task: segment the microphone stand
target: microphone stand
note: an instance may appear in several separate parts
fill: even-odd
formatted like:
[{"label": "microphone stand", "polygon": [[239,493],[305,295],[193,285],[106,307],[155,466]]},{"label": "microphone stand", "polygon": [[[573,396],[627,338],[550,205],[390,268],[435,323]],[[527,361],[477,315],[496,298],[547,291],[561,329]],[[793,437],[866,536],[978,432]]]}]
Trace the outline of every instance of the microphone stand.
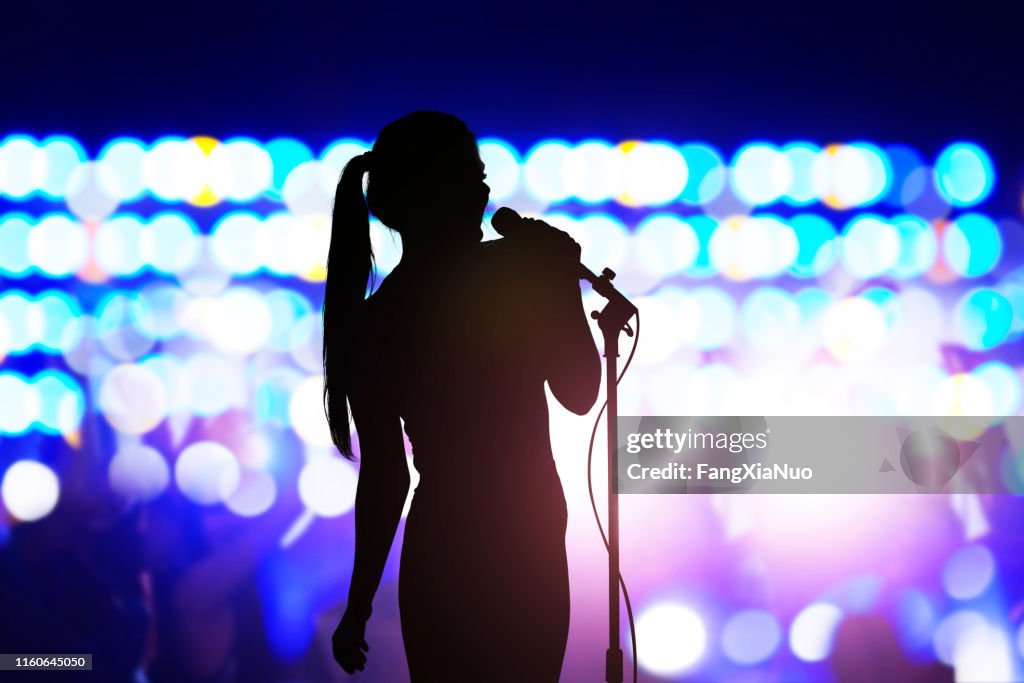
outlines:
[{"label": "microphone stand", "polygon": [[589,281],[596,292],[609,301],[602,310],[592,312],[591,317],[596,320],[603,334],[606,363],[608,479],[608,511],[607,515],[609,619],[609,644],[606,654],[605,679],[607,683],[623,683],[623,653],[620,646],[619,540],[617,474],[618,469],[617,392],[619,336],[623,330],[631,337],[634,333],[627,323],[637,312],[637,308],[622,295],[610,282],[615,276],[615,272],[606,267],[599,277],[582,265],[580,278]]}]

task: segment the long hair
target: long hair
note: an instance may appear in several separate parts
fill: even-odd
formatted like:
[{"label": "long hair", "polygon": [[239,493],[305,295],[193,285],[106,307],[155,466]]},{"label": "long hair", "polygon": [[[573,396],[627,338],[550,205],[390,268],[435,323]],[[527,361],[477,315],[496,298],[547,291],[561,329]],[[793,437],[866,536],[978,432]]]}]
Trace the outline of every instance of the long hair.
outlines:
[{"label": "long hair", "polygon": [[323,365],[324,377],[323,400],[332,441],[345,458],[354,460],[350,431],[350,418],[345,372],[349,333],[336,322],[352,323],[357,309],[365,297],[374,259],[369,232],[369,213],[363,194],[363,177],[368,169],[371,152],[352,158],[344,168],[336,189],[332,216],[330,244],[327,261],[327,273],[322,313],[323,327]]},{"label": "long hair", "polygon": [[[479,162],[475,136],[459,118],[440,112],[416,111],[385,126],[370,151],[352,159],[344,168],[336,190],[332,219],[323,310],[323,358],[324,380],[323,399],[332,441],[346,459],[355,460],[351,442],[347,379],[345,373],[350,339],[356,331],[358,309],[366,296],[368,282],[373,271],[373,255],[369,233],[369,215],[370,211],[387,227],[403,235],[418,218],[445,208],[438,198],[451,195],[447,181],[456,171]],[[363,193],[363,175],[369,175],[365,200]]]}]

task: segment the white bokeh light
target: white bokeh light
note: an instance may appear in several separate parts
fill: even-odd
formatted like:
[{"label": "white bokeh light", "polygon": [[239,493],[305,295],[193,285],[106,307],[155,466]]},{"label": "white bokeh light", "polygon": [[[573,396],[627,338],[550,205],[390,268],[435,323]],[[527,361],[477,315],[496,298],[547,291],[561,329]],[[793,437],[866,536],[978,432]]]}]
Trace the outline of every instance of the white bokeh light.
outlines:
[{"label": "white bokeh light", "polygon": [[691,669],[700,659],[704,653],[707,641],[706,628],[699,615],[688,606],[671,601],[654,605],[644,610],[637,616],[636,627],[640,666],[651,673],[662,676],[675,676]]},{"label": "white bokeh light", "polygon": [[808,662],[822,661],[830,655],[836,630],[843,617],[842,611],[837,607],[829,603],[814,603],[802,610],[795,618],[790,628],[789,637],[790,648],[797,657]]},{"label": "white bokeh light", "polygon": [[99,406],[108,422],[117,430],[126,434],[140,434],[150,431],[160,423],[167,415],[168,403],[163,383],[153,371],[145,366],[130,364],[123,364],[115,367],[103,378],[99,396]]},{"label": "white bokeh light", "polygon": [[220,443],[209,441],[202,441],[191,444],[180,453],[175,463],[174,473],[177,485],[184,495],[194,502],[203,505],[209,505],[222,502],[231,496],[238,487],[241,479],[240,467],[233,453]]},{"label": "white bokeh light", "polygon": [[0,490],[6,509],[14,518],[24,522],[36,521],[49,515],[57,504],[60,493],[60,483],[55,473],[46,464],[31,460],[20,460],[13,463],[5,472]]},{"label": "white bokeh light", "polygon": [[169,466],[161,453],[152,447],[141,444],[134,444],[120,448],[111,460],[108,467],[108,479],[112,489],[130,501],[146,502],[155,498],[165,490],[169,482],[170,476]]},{"label": "white bokeh light", "polygon": [[300,497],[306,506],[321,517],[336,517],[353,509],[358,478],[355,468],[347,462],[337,457],[322,455],[316,455],[311,458],[301,471],[298,484]]}]

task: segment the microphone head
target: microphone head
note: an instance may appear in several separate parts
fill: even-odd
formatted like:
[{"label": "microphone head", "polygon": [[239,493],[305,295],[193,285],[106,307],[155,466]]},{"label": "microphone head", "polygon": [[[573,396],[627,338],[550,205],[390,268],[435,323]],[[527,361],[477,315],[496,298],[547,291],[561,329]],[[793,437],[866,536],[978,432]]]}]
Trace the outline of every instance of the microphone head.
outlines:
[{"label": "microphone head", "polygon": [[510,232],[514,232],[516,225],[522,220],[520,215],[512,209],[507,207],[500,207],[493,215],[491,219],[491,225],[498,234],[504,237],[509,235]]}]

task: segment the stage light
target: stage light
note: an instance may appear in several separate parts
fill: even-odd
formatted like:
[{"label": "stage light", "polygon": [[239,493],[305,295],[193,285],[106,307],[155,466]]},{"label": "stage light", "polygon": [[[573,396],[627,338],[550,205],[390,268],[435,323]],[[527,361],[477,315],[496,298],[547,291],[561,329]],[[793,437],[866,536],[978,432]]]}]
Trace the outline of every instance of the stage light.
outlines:
[{"label": "stage light", "polygon": [[969,629],[959,639],[954,649],[954,665],[956,681],[1010,681],[1019,680],[1012,653],[1012,647],[1008,634],[995,624],[987,623],[985,627]]},{"label": "stage light", "polygon": [[0,295],[0,317],[4,318],[7,324],[8,336],[8,350],[13,353],[23,353],[37,340],[38,331],[42,326],[38,318],[39,313],[34,305],[34,301],[19,290],[10,290]]},{"label": "stage light", "polygon": [[[932,403],[933,414],[955,416],[975,416],[982,417],[995,415],[995,404],[987,384],[977,376],[964,373],[952,375],[944,379],[936,389]],[[973,433],[964,437],[974,437]]]},{"label": "stage light", "polygon": [[778,274],[792,265],[796,258],[799,250],[797,238],[791,227],[775,216],[760,215],[750,217],[738,216],[727,219],[720,224],[713,234],[708,247],[711,262],[722,275],[729,279],[741,281],[753,278],[767,278]]},{"label": "stage light", "polygon": [[293,341],[291,334],[295,324],[298,320],[312,312],[312,305],[306,297],[292,289],[278,288],[265,294],[264,298],[271,320],[271,329],[266,341],[267,347],[283,352],[291,350]]},{"label": "stage light", "polygon": [[984,382],[993,400],[993,415],[1008,416],[1016,415],[1021,406],[1022,396],[1021,379],[1012,367],[1000,361],[994,360],[982,364],[973,370],[972,374]]},{"label": "stage light", "polygon": [[628,142],[620,144],[618,148],[624,153],[625,159],[623,167],[623,187],[617,197],[618,201],[627,206],[661,206],[677,199],[686,185],[688,177],[688,169],[684,158],[676,147],[667,143],[655,141],[656,142]]},{"label": "stage light", "polygon": [[74,167],[69,177],[66,189],[66,202],[70,212],[80,219],[87,221],[100,221],[111,215],[119,205],[120,200],[110,192],[101,181],[99,167],[96,162],[85,162]]},{"label": "stage light", "polygon": [[799,278],[809,278],[821,276],[831,268],[837,256],[835,228],[824,218],[811,214],[799,214],[789,219],[790,226],[799,239],[797,254],[788,272]]},{"label": "stage light", "polygon": [[899,296],[902,302],[902,315],[893,333],[895,342],[906,348],[915,348],[922,351],[935,349],[938,340],[943,338],[947,321],[945,308],[935,295],[923,288],[910,287],[901,291]]},{"label": "stage light", "polygon": [[700,143],[689,143],[681,146],[680,150],[688,170],[687,181],[680,196],[681,202],[691,205],[703,205],[709,203],[719,196],[724,187],[727,173],[724,162],[719,154],[713,147]]},{"label": "stage light", "polygon": [[223,502],[235,514],[244,517],[253,517],[261,515],[273,505],[277,495],[277,486],[273,476],[268,472],[256,469],[242,469],[236,490]]},{"label": "stage light", "polygon": [[899,257],[889,270],[891,274],[900,279],[912,279],[925,273],[933,267],[938,251],[937,239],[933,227],[922,218],[906,214],[894,216],[888,223],[894,227],[899,240]]},{"label": "stage light", "polygon": [[[677,313],[686,303],[693,314],[697,312],[696,303],[681,290],[673,287],[660,289],[656,296],[638,296],[634,301],[644,322],[645,335],[642,343],[637,349],[636,362],[641,366],[655,366],[664,361],[675,352],[683,341],[684,325],[680,324]],[[690,327],[690,336],[695,331],[694,327]],[[648,331],[652,333],[650,337],[645,336]]]},{"label": "stage light", "polygon": [[183,494],[195,503],[202,505],[211,505],[220,503],[231,497],[238,487],[241,479],[240,467],[233,453],[222,444],[212,441],[201,441],[192,444],[183,450],[176,459],[174,470],[176,484]]},{"label": "stage light", "polygon": [[934,167],[934,177],[935,187],[943,198],[954,206],[972,206],[986,199],[993,189],[995,182],[995,172],[993,164],[987,152],[979,146],[968,142],[955,142],[944,149],[939,156]]},{"label": "stage light", "polygon": [[257,142],[248,138],[231,138],[217,145],[211,152],[207,163],[209,188],[216,196],[236,202],[243,202],[256,199],[269,189],[273,180],[274,168],[270,153]]},{"label": "stage light", "polygon": [[154,339],[147,333],[145,324],[138,322],[151,316],[144,301],[140,301],[136,292],[125,293],[113,292],[103,298],[97,307],[92,335],[112,357],[122,361],[130,361],[144,354],[154,346]]},{"label": "stage light", "polygon": [[971,278],[987,274],[998,264],[1002,251],[1002,240],[999,230],[993,221],[986,216],[975,213],[969,213],[960,216],[948,225],[943,235],[943,246],[947,264],[960,276]]},{"label": "stage light", "polygon": [[176,429],[176,421],[188,416],[191,408],[189,401],[189,393],[190,389],[183,368],[182,362],[174,356],[167,354],[151,354],[139,360],[137,364],[155,375],[163,385],[166,398],[168,418],[171,418],[172,432]]},{"label": "stage light", "polygon": [[97,181],[104,194],[122,202],[132,201],[140,197],[147,190],[142,168],[148,150],[141,141],[130,138],[116,138],[103,148],[97,158],[96,165]]},{"label": "stage light", "polygon": [[56,506],[60,495],[60,483],[55,473],[46,465],[40,462],[31,460],[17,460],[6,469],[0,489],[5,507],[12,517],[23,522],[32,522],[47,517]]},{"label": "stage light", "polygon": [[973,544],[962,547],[945,563],[942,574],[943,585],[947,593],[956,600],[966,600],[976,597],[985,591],[992,582],[995,575],[995,561],[990,550],[986,546],[979,544]]},{"label": "stage light", "polygon": [[84,415],[85,405],[84,393],[76,381],[62,371],[47,370],[37,374],[33,383],[39,396],[40,410],[38,421],[41,431],[49,433],[67,435],[75,432],[79,429]]},{"label": "stage light", "polygon": [[71,174],[76,167],[85,161],[87,157],[80,143],[68,136],[50,136],[41,142],[40,147],[46,158],[46,178],[39,188],[47,197],[55,199],[63,196]]},{"label": "stage light", "polygon": [[255,390],[254,409],[254,418],[274,426],[285,427],[290,426],[289,408],[291,400],[295,390],[306,377],[293,367],[280,366],[271,369],[258,382]]},{"label": "stage light", "polygon": [[0,434],[16,436],[27,432],[38,418],[41,411],[41,403],[39,394],[34,385],[26,381],[23,376],[15,372],[0,372]]},{"label": "stage light", "polygon": [[193,206],[204,208],[213,206],[222,201],[223,197],[213,190],[210,183],[212,170],[210,159],[211,154],[222,143],[214,138],[207,136],[195,136],[189,139],[202,150],[203,157],[199,172],[201,183],[201,189],[196,193],[183,198]]},{"label": "stage light", "polygon": [[252,288],[240,286],[234,286],[212,300],[212,306],[205,331],[207,340],[214,349],[232,355],[249,355],[263,348],[271,332],[272,318],[262,293]]},{"label": "stage light", "polygon": [[292,261],[295,275],[303,280],[311,282],[324,282],[326,278],[326,263],[330,245],[331,229],[331,217],[324,215],[299,215],[292,224],[292,231],[288,244],[291,251],[288,258]]},{"label": "stage light", "polygon": [[619,196],[625,189],[626,157],[621,148],[600,140],[586,140],[572,147],[567,151],[562,161],[561,178],[568,192],[585,204],[594,204],[604,202]]},{"label": "stage light", "polygon": [[562,178],[562,170],[565,159],[571,148],[568,143],[560,140],[544,140],[526,153],[522,169],[524,185],[527,192],[532,198],[544,204],[550,204],[563,201],[570,196],[570,190],[565,185]]},{"label": "stage light", "polygon": [[873,203],[882,198],[890,186],[891,170],[882,150],[868,143],[831,144],[819,154],[812,167],[812,182],[815,192],[827,206],[837,209],[844,209]]},{"label": "stage light", "polygon": [[944,617],[935,628],[933,636],[933,645],[936,656],[943,662],[950,665],[955,663],[957,647],[970,632],[985,632],[988,628],[988,622],[980,612],[972,610],[959,610]]},{"label": "stage light", "polygon": [[734,662],[741,665],[751,665],[760,663],[770,658],[779,646],[781,639],[781,629],[774,616],[764,610],[750,609],[736,613],[727,621],[722,634],[722,645],[724,653]]},{"label": "stage light", "polygon": [[186,359],[182,369],[183,381],[187,388],[188,404],[194,414],[207,417],[221,414],[230,408],[244,405],[248,389],[244,365],[240,359],[210,352],[201,352],[191,355]]},{"label": "stage light", "polygon": [[163,384],[151,369],[139,365],[121,364],[109,371],[102,379],[99,394],[99,407],[107,421],[117,430],[125,434],[143,434],[155,428],[167,415],[168,402]]},{"label": "stage light", "polygon": [[756,206],[773,203],[790,191],[793,180],[793,169],[788,156],[768,143],[755,142],[744,146],[734,156],[729,176],[730,184],[736,196],[747,204]]},{"label": "stage light", "polygon": [[93,251],[96,262],[105,272],[119,276],[129,276],[137,274],[146,264],[142,250],[142,239],[143,226],[139,217],[129,214],[119,214],[100,224],[95,234],[93,242]]},{"label": "stage light", "polygon": [[329,184],[324,181],[331,175],[326,173],[319,161],[305,161],[295,166],[288,174],[282,187],[282,197],[285,204],[292,213],[299,215],[319,215],[328,216],[332,213],[336,182]]},{"label": "stage light", "polygon": [[26,135],[9,135],[0,145],[0,168],[5,169],[0,179],[0,195],[13,200],[27,199],[45,185],[49,169],[47,155],[37,144],[34,139]]},{"label": "stage light", "polygon": [[570,233],[581,246],[582,260],[586,262],[600,263],[615,270],[625,262],[630,246],[630,237],[623,223],[616,217],[601,213],[589,213],[573,222],[559,218],[552,218],[553,225]]},{"label": "stage light", "polygon": [[161,453],[152,447],[142,444],[131,444],[121,448],[115,453],[108,466],[108,480],[113,490],[130,502],[147,502],[153,500],[165,490],[170,480],[169,466]]},{"label": "stage light", "polygon": [[485,165],[486,183],[490,188],[489,202],[493,204],[499,203],[514,195],[519,188],[521,176],[521,162],[515,149],[510,145],[500,140],[488,138],[479,141],[479,151],[481,159]]},{"label": "stage light", "polygon": [[[304,442],[316,446],[331,446],[332,442],[326,417],[324,412],[323,395],[323,377],[314,376],[307,378],[295,388],[289,403],[289,419],[292,427],[296,433]],[[346,428],[342,424],[339,428]]]},{"label": "stage light", "polygon": [[742,306],[740,317],[742,330],[749,344],[754,347],[770,350],[780,350],[788,347],[793,338],[800,333],[801,315],[799,307],[793,299],[781,289],[770,287],[764,287],[756,290],[747,297]]},{"label": "stage light", "polygon": [[712,287],[701,287],[691,291],[699,313],[700,326],[696,335],[695,344],[698,349],[705,351],[721,347],[729,343],[733,336],[736,323],[736,306],[732,298],[726,293],[720,289]]},{"label": "stage light", "polygon": [[882,275],[896,265],[900,257],[900,240],[899,233],[894,226],[879,216],[868,214],[857,217],[850,221],[844,229],[840,244],[840,257],[844,266],[851,274],[860,279],[865,280]]},{"label": "stage light", "polygon": [[874,304],[882,314],[886,325],[887,334],[891,332],[899,323],[905,311],[901,299],[894,290],[887,286],[873,286],[861,291],[858,296]]},{"label": "stage light", "polygon": [[256,250],[257,236],[263,228],[263,223],[256,213],[245,211],[232,211],[221,217],[213,226],[208,242],[212,258],[226,271],[239,275],[252,275],[263,265]]},{"label": "stage light", "polygon": [[140,236],[143,260],[156,270],[166,274],[177,274],[185,272],[196,263],[201,247],[201,235],[194,221],[186,215],[176,212],[161,212],[152,217]]},{"label": "stage light", "polygon": [[[825,314],[835,301],[834,295],[818,287],[806,287],[796,292],[792,297],[800,312],[801,320],[801,325],[806,333],[820,326]],[[814,334],[820,337],[820,331]]]},{"label": "stage light", "polygon": [[262,229],[252,236],[255,253],[266,269],[275,274],[283,276],[295,276],[301,264],[296,261],[297,252],[291,242],[300,232],[297,218],[288,212],[274,212],[264,219]]},{"label": "stage light", "polygon": [[317,310],[299,318],[293,327],[290,338],[290,354],[296,365],[313,374],[322,372],[322,331],[323,327],[321,312]]},{"label": "stage light", "polygon": [[[926,183],[927,172],[920,154],[913,148],[903,145],[891,145],[884,148],[884,155],[889,161],[891,176],[891,181],[888,190],[884,199],[888,205],[896,207],[902,206],[918,198]],[[910,179],[914,178],[914,184],[908,185]]]},{"label": "stage light", "polygon": [[838,301],[825,313],[822,330],[824,346],[833,357],[841,362],[856,362],[870,357],[881,347],[886,335],[886,322],[883,314],[876,305],[864,298],[852,297]]},{"label": "stage light", "polygon": [[793,142],[784,146],[781,151],[785,156],[791,169],[791,181],[787,190],[782,198],[786,203],[797,206],[802,206],[810,204],[817,200],[818,196],[815,190],[812,175],[814,164],[822,150],[818,146],[807,142]]},{"label": "stage light", "polygon": [[699,241],[693,228],[682,219],[673,214],[657,213],[646,218],[638,224],[632,241],[638,261],[647,271],[660,278],[678,273],[691,267],[695,261],[700,248]]},{"label": "stage light", "polygon": [[706,627],[698,614],[688,606],[673,602],[661,602],[642,610],[636,620],[637,642],[643,646],[639,648],[639,665],[645,670],[656,675],[669,677],[681,674],[693,668],[703,656],[707,642]]},{"label": "stage light", "polygon": [[298,487],[300,497],[305,506],[321,517],[337,517],[351,510],[354,506],[358,479],[355,468],[340,458],[326,455],[314,455],[304,466],[299,476]]},{"label": "stage light", "polygon": [[85,264],[89,249],[88,238],[82,226],[65,214],[49,214],[41,217],[29,232],[26,247],[29,261],[49,277],[63,278],[73,274]]},{"label": "stage light", "polygon": [[71,350],[81,341],[82,333],[81,316],[82,312],[78,301],[66,292],[59,290],[48,290],[39,294],[36,299],[36,307],[42,324],[38,332],[37,344],[50,353],[65,353]]},{"label": "stage light", "polygon": [[303,163],[313,159],[313,155],[306,145],[292,138],[277,138],[266,143],[265,148],[269,154],[272,162],[272,177],[271,186],[267,194],[274,199],[281,199],[284,185],[288,176],[294,168]]},{"label": "stage light", "polygon": [[1001,293],[989,288],[976,288],[964,294],[955,306],[953,314],[954,326],[958,340],[966,347],[973,350],[985,350],[994,348],[1003,342],[1009,333],[1013,318],[1013,310],[1008,300]]},{"label": "stage light", "polygon": [[726,398],[731,395],[736,385],[742,380],[734,368],[724,363],[715,362],[702,365],[694,374],[690,383],[686,388],[683,398],[683,414],[692,415],[715,415],[722,414],[721,410]]},{"label": "stage light", "polygon": [[142,159],[141,172],[146,186],[155,197],[166,202],[182,201],[198,195],[202,192],[206,182],[206,158],[202,148],[195,140],[188,140],[178,137],[168,136],[155,142]]},{"label": "stage light", "polygon": [[29,243],[33,226],[29,217],[23,214],[6,214],[0,220],[0,270],[11,276],[19,277],[27,274],[33,263],[29,256]]},{"label": "stage light", "polygon": [[819,602],[810,605],[802,610],[796,617],[790,626],[789,637],[790,648],[799,659],[808,662],[816,662],[824,660],[831,654],[835,632],[844,615],[838,607],[829,603]]},{"label": "stage light", "polygon": [[178,286],[157,280],[143,286],[131,303],[131,318],[138,329],[145,335],[153,339],[164,340],[181,335],[180,318],[188,297]]}]

